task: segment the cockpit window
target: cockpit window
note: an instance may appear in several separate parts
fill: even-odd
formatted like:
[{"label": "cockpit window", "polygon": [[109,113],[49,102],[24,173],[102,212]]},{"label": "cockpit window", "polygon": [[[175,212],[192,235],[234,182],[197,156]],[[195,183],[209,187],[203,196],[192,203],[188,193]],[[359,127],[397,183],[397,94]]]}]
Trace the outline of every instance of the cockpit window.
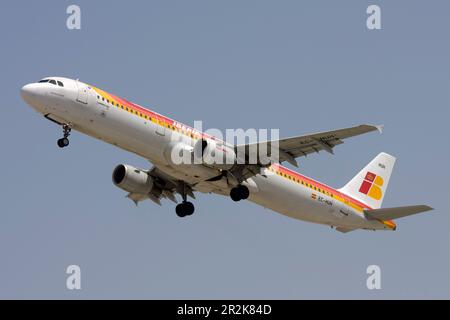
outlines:
[{"label": "cockpit window", "polygon": [[38,82],[39,83],[50,83],[54,85],[57,85],[61,87],[65,87],[64,86],[63,82],[59,81],[60,80],[50,79],[43,79]]}]

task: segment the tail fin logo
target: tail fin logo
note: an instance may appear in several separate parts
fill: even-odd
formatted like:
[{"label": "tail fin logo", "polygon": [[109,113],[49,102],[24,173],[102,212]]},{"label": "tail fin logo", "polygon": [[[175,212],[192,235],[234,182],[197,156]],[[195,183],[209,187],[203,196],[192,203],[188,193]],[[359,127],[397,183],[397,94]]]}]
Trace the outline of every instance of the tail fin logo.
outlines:
[{"label": "tail fin logo", "polygon": [[359,192],[363,193],[376,200],[380,200],[382,197],[382,191],[381,187],[382,187],[384,183],[383,178],[380,177],[373,173],[368,171],[359,189]]}]

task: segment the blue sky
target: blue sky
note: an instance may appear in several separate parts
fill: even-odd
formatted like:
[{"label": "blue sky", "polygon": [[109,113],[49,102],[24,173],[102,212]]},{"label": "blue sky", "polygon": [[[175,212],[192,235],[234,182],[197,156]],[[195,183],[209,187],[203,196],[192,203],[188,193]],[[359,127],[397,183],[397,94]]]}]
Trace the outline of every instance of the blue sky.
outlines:
[{"label": "blue sky", "polygon": [[[3,110],[0,139],[1,147],[0,298],[287,298],[450,298],[449,217],[447,208],[450,151],[448,145],[450,62],[448,1],[202,1],[24,1],[2,2],[0,25]],[[205,128],[279,128],[283,137],[367,123],[385,124],[385,132],[354,138],[337,148],[334,156],[324,153],[299,160],[301,172],[337,188],[343,185],[382,150],[398,157],[384,203],[386,207],[425,203],[437,210],[398,221],[397,232],[353,232],[344,235],[326,227],[293,220],[248,202],[235,203],[220,196],[198,195],[195,215],[185,220],[175,216],[173,203],[165,202],[161,208],[147,201],[136,208],[111,181],[112,169],[121,162],[146,168],[151,165],[144,159],[78,133],[72,134],[70,147],[61,151],[55,144],[62,130],[38,115],[20,99],[20,86],[50,75],[75,77],[190,125],[201,119]],[[65,289],[67,265],[78,264],[82,271],[82,290],[73,292]],[[66,29],[66,6],[75,3],[82,8],[82,30],[72,31]],[[366,7],[377,3],[382,9],[382,30],[366,30]],[[366,289],[366,267],[374,263],[382,267],[382,290]]]}]

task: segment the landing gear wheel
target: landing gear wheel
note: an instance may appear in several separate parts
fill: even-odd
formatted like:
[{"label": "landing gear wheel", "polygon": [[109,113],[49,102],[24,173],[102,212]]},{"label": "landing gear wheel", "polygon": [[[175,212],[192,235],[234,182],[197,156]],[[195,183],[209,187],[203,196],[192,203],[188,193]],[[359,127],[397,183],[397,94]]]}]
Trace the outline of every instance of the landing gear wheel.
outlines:
[{"label": "landing gear wheel", "polygon": [[177,205],[176,208],[176,213],[179,217],[183,217],[192,215],[194,212],[195,208],[193,204],[191,202],[183,201],[183,202]]},{"label": "landing gear wheel", "polygon": [[57,145],[61,148],[67,147],[69,144],[69,139],[67,138],[62,138],[57,140]]},{"label": "landing gear wheel", "polygon": [[[176,213],[179,217],[183,217],[192,215],[193,214],[195,210],[194,206],[191,202],[187,201],[187,196],[188,190],[185,182],[181,180],[180,180],[177,187],[177,191],[181,194],[183,202],[179,204],[176,207]],[[190,192],[192,193],[192,189]]]},{"label": "landing gear wheel", "polygon": [[62,138],[61,140],[64,147],[67,147],[69,144],[69,139],[67,138]]},{"label": "landing gear wheel", "polygon": [[61,148],[63,148],[68,146],[69,145],[69,141],[68,137],[70,136],[71,129],[69,125],[63,125],[63,129],[64,133],[63,134],[63,138],[59,139],[58,138],[57,145]]},{"label": "landing gear wheel", "polygon": [[183,203],[176,205],[176,213],[178,217],[184,217],[186,216],[184,212],[184,205]]},{"label": "landing gear wheel", "polygon": [[240,193],[239,194],[239,190],[236,186],[235,188],[232,188],[230,192],[230,196],[232,200],[236,202],[241,200]]},{"label": "landing gear wheel", "polygon": [[242,185],[240,185],[236,188],[238,188],[240,194],[241,200],[246,200],[249,196],[250,192],[249,194],[249,190],[246,186]]},{"label": "landing gear wheel", "polygon": [[58,147],[63,148],[64,148],[64,145],[62,139],[58,139],[57,142]]},{"label": "landing gear wheel", "polygon": [[232,188],[230,192],[230,196],[232,200],[237,202],[238,201],[247,199],[249,196],[249,190],[246,186],[242,185],[238,185],[237,187]]},{"label": "landing gear wheel", "polygon": [[185,210],[186,210],[185,212],[187,216],[189,216],[193,214],[195,210],[195,209],[194,205],[190,202],[185,202]]}]

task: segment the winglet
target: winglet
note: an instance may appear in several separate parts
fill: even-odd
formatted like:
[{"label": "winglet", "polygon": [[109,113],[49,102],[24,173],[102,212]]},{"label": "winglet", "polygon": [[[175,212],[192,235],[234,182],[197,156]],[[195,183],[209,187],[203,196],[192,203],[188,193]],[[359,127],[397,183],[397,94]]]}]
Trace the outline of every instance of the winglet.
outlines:
[{"label": "winglet", "polygon": [[375,128],[376,126],[376,128],[381,135],[383,133],[384,125],[380,124],[382,125],[374,125]]}]

